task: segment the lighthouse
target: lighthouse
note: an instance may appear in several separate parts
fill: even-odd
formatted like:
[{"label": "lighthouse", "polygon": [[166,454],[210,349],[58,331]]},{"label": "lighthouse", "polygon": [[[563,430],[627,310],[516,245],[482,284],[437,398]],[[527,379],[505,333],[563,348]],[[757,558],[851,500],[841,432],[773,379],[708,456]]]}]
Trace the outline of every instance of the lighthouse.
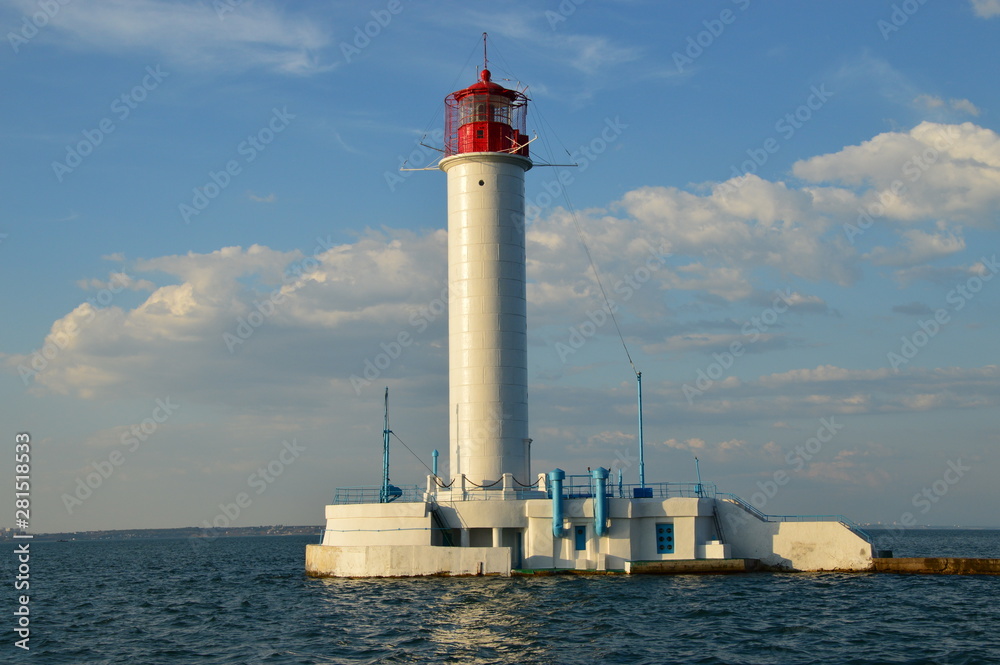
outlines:
[{"label": "lighthouse", "polygon": [[484,68],[475,84],[448,95],[445,100],[445,156],[438,165],[447,175],[448,227],[450,475],[453,480],[462,476],[473,486],[492,486],[508,473],[523,484],[530,481],[530,440],[528,433],[526,280],[524,207],[524,173],[532,167],[525,128],[528,100],[524,94],[492,82],[490,70]]},{"label": "lighthouse", "polygon": [[[532,475],[528,414],[525,225],[525,173],[533,167],[526,130],[528,97],[493,81],[485,60],[476,83],[446,95],[443,156],[437,166],[447,177],[449,394],[449,473],[439,475],[436,450],[424,484],[388,486],[388,405],[382,427],[383,485],[338,488],[326,508],[322,543],[306,546],[306,570],[309,575],[340,577],[399,577],[433,575],[504,575],[570,571],[613,573],[733,572],[751,569],[757,564],[788,570],[863,570],[871,566],[872,550],[868,537],[838,515],[834,520],[771,518],[735,495],[718,492],[710,482],[664,482],[625,484],[620,466],[616,485],[609,482],[610,470],[592,463],[585,473],[568,473],[559,467]],[[615,459],[612,450],[592,462]]]}]

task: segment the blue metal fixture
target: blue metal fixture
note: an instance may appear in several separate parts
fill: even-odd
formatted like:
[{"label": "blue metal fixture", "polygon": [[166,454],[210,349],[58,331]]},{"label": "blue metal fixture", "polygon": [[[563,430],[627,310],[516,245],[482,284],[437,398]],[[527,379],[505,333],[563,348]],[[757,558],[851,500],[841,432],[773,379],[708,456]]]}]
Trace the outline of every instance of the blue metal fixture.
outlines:
[{"label": "blue metal fixture", "polygon": [[696,493],[698,497],[702,497],[703,492],[702,489],[702,480],[701,478],[699,461],[698,457],[695,457],[696,471],[698,482],[696,488]]},{"label": "blue metal fixture", "polygon": [[607,495],[607,480],[609,476],[609,470],[602,467],[592,470],[592,474],[594,481],[594,502],[595,534],[599,537],[605,535],[607,528],[608,498]]},{"label": "blue metal fixture", "polygon": [[439,453],[438,449],[434,449],[432,453],[432,472],[435,477],[439,476],[438,475]]},{"label": "blue metal fixture", "polygon": [[550,489],[552,500],[552,532],[555,538],[562,538],[563,515],[562,508],[562,483],[566,476],[563,470],[557,468],[549,473]]},{"label": "blue metal fixture", "polygon": [[389,390],[387,386],[385,390],[384,407],[383,451],[383,463],[382,486],[380,494],[380,503],[387,503],[399,497],[391,495],[389,480],[389,443],[391,431],[389,428],[388,411],[388,396]]},{"label": "blue metal fixture", "polygon": [[664,523],[656,524],[657,554],[668,554],[674,552],[674,528],[673,524]]},{"label": "blue metal fixture", "polygon": [[644,450],[643,435],[643,418],[642,393],[641,372],[636,372],[638,395],[638,435],[639,469],[639,482],[640,488],[645,488]]},{"label": "blue metal fixture", "polygon": [[578,525],[574,527],[574,534],[575,550],[581,551],[586,549],[586,525]]}]

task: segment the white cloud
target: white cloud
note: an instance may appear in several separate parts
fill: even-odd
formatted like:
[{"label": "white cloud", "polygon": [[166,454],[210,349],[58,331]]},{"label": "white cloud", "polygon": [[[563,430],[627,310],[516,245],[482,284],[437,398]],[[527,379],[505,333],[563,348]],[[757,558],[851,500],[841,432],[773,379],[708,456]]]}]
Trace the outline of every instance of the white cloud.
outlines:
[{"label": "white cloud", "polygon": [[[165,60],[164,67],[173,65],[226,70],[264,69],[291,74],[311,74],[329,68],[321,62],[322,52],[330,45],[331,36],[313,22],[283,11],[270,2],[246,2],[230,12],[218,13],[212,2],[169,2],[162,0],[106,0],[99,3],[72,3],[64,5],[52,18],[51,25],[65,35],[70,35],[75,46],[110,51],[134,50],[153,51]],[[37,3],[32,0],[18,0],[17,6],[27,14],[37,11]]]},{"label": "white cloud", "polygon": [[984,18],[991,18],[1000,15],[1000,0],[972,0],[973,9],[977,16]]},{"label": "white cloud", "polygon": [[852,369],[831,365],[790,370],[732,384],[717,384],[696,399],[688,409],[738,422],[746,418],[772,420],[776,418],[824,417],[846,415],[905,413],[962,408],[992,408],[1000,405],[1000,367],[991,365],[975,368],[948,367],[935,369],[912,368],[897,372],[888,367],[873,369]]},{"label": "white cloud", "polygon": [[977,106],[967,99],[952,99],[948,102],[953,109],[963,111],[974,116],[980,116],[981,111]]},{"label": "white cloud", "polygon": [[928,265],[907,267],[895,271],[894,278],[901,286],[906,287],[918,281],[925,281],[949,288],[953,287],[957,284],[967,281],[970,277],[983,275],[986,268],[980,260],[972,264],[947,266],[934,266]]},{"label": "white cloud", "polygon": [[1000,138],[991,130],[968,123],[952,125],[923,122],[908,132],[885,132],[857,146],[849,146],[838,152],[814,157],[796,162],[792,170],[796,176],[815,183],[835,183],[852,187],[851,196],[829,204],[828,213],[849,215],[860,207],[883,213],[874,216],[904,222],[948,219],[979,227],[994,228],[998,222],[994,211],[1000,206]]},{"label": "white cloud", "polygon": [[[618,302],[651,318],[663,315],[661,291],[702,291],[729,302],[750,299],[755,295],[755,271],[764,268],[783,275],[848,284],[856,278],[858,254],[847,243],[832,218],[817,213],[815,191],[790,189],[783,183],[771,183],[751,175],[741,182],[720,183],[704,195],[669,187],[645,187],[630,191],[607,209],[586,210],[579,213],[579,225],[601,271],[607,292]],[[578,233],[572,216],[558,209],[541,223],[528,226],[529,273],[536,283],[529,285],[529,301],[539,309],[538,315],[547,322],[555,309],[583,301],[592,307],[603,304],[584,254],[578,248]],[[656,259],[671,253],[674,258]]]},{"label": "white cloud", "polygon": [[[205,403],[315,402],[319,386],[339,381],[345,387],[352,372],[363,372],[363,360],[380,352],[379,341],[394,342],[399,331],[416,332],[409,315],[441,294],[444,283],[444,232],[418,236],[402,232],[389,238],[372,233],[353,244],[330,247],[305,260],[300,252],[281,252],[257,245],[247,248],[229,247],[206,254],[191,253],[136,261],[131,271],[138,273],[161,272],[176,277],[180,283],[160,285],[141,303],[130,310],[115,303],[101,308],[85,303],[54,323],[43,345],[59,343],[60,350],[34,378],[33,389],[88,398],[175,394],[197,395]],[[253,328],[252,336],[230,353],[223,334],[236,334],[239,322],[262,310],[269,316]],[[31,366],[31,354],[7,357],[9,367]],[[438,327],[428,337],[440,338],[444,318],[437,316]],[[286,267],[302,274],[285,275]]]},{"label": "white cloud", "polygon": [[[446,233],[384,230],[338,246],[328,242],[311,257],[257,245],[137,260],[111,275],[128,276],[128,288],[152,291],[138,306],[115,301],[99,309],[83,303],[54,323],[46,342],[73,328],[71,340],[34,380],[35,390],[91,397],[157,396],[180,391],[211,404],[320,403],[333,391],[350,394],[350,376],[363,373],[366,363],[407,332],[414,344],[381,374],[419,383],[442,381],[445,367]],[[909,132],[884,133],[865,143],[796,164],[796,174],[815,181],[840,180],[859,187],[795,187],[754,177],[706,187],[701,194],[668,187],[645,187],[630,191],[606,208],[582,211],[578,219],[627,334],[639,338],[649,353],[712,349],[738,339],[734,321],[709,330],[672,323],[664,294],[690,293],[704,302],[760,305],[764,286],[778,275],[839,284],[852,284],[863,261],[902,266],[896,277],[901,280],[968,274],[972,267],[948,269],[919,265],[952,254],[965,246],[957,223],[939,222],[932,231],[912,224],[901,231],[899,246],[882,245],[862,257],[843,240],[841,225],[868,188],[890,181],[908,155],[927,148],[940,131],[952,136],[952,143],[902,197],[927,203],[926,216],[948,209],[976,219],[1000,193],[992,178],[1000,171],[1000,143],[993,132],[971,125],[943,126],[924,123]],[[692,412],[787,419],[796,409],[824,413],[862,413],[910,409],[935,387],[915,372],[887,375],[888,369],[852,370],[826,366],[769,375],[755,381],[735,377],[719,382],[691,406]],[[580,323],[603,304],[571,216],[559,208],[528,225],[529,312],[534,331]],[[263,308],[267,314],[244,343],[227,344],[223,337]],[[792,291],[793,310],[826,312],[826,302],[818,296]],[[772,329],[759,338],[760,349],[788,344],[790,337]],[[12,369],[31,360],[27,354],[5,358]],[[107,288],[112,280],[86,280],[87,288]],[[966,405],[964,397],[948,394],[943,404]],[[600,334],[615,335],[610,324]]]},{"label": "white cloud", "polygon": [[592,75],[604,70],[637,60],[640,56],[639,50],[630,46],[616,44],[603,35],[573,34],[565,30],[552,31],[538,28],[549,25],[540,11],[534,16],[529,13],[505,11],[501,13],[487,13],[472,11],[463,14],[462,19],[465,23],[475,25],[477,29],[489,24],[491,33],[517,43],[528,44],[531,48],[544,51],[549,58],[566,64],[586,74]]},{"label": "white cloud", "polygon": [[913,100],[917,105],[929,108],[941,108],[944,104],[944,100],[940,97],[927,94],[920,94]]},{"label": "white cloud", "polygon": [[884,487],[891,478],[890,474],[882,467],[886,452],[882,446],[874,445],[863,450],[859,449],[838,450],[831,459],[813,459],[801,472],[804,477],[811,480],[835,483],[842,486]]},{"label": "white cloud", "polygon": [[938,223],[936,232],[928,232],[918,229],[906,229],[899,234],[902,240],[901,244],[890,247],[876,247],[864,257],[877,265],[902,266],[909,266],[927,263],[936,259],[954,254],[965,249],[965,242],[960,227],[950,227],[946,224]]},{"label": "white cloud", "polygon": [[894,371],[889,368],[882,368],[875,370],[851,370],[830,365],[825,365],[810,369],[799,369],[781,373],[764,376],[759,379],[760,386],[771,387],[792,383],[812,383],[838,381],[858,380],[865,381],[884,378],[893,375]]},{"label": "white cloud", "polygon": [[[642,348],[647,354],[656,355],[667,353],[674,353],[697,352],[707,354],[715,352],[727,352],[735,342],[740,344],[744,352],[756,353],[786,348],[790,345],[789,341],[786,337],[769,333],[762,333],[756,332],[753,337],[753,343],[748,343],[748,337],[741,333],[720,334],[704,333],[689,333],[667,337],[661,342],[643,344]],[[736,377],[727,377],[725,381]]]},{"label": "white cloud", "polygon": [[764,453],[770,455],[771,442],[758,449],[754,448],[745,440],[736,438],[712,443],[698,437],[693,437],[682,441],[672,438],[662,442],[663,447],[689,452],[697,456],[707,456],[712,460],[722,462],[731,460],[735,457],[755,456]]},{"label": "white cloud", "polygon": [[[960,111],[977,117],[981,112],[979,108],[968,99],[951,99],[947,101],[947,106],[954,110]],[[940,109],[945,107],[946,102],[940,97],[927,94],[919,94],[913,101],[917,106],[929,109]]]},{"label": "white cloud", "polygon": [[130,275],[123,272],[112,272],[106,281],[95,278],[78,280],[76,283],[79,288],[92,291],[103,290],[110,291],[112,296],[125,289],[136,291],[152,291],[156,289],[156,285],[151,281],[144,279],[137,279]]}]

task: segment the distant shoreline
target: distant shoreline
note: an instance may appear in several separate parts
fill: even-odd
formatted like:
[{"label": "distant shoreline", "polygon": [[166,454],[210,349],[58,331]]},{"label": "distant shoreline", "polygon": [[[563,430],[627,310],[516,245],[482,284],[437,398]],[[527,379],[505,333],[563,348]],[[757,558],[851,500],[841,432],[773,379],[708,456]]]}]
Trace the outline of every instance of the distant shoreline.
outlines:
[{"label": "distant shoreline", "polygon": [[[167,538],[205,537],[205,529],[198,527],[180,527],[178,528],[107,530],[32,534],[34,541],[81,541]],[[308,535],[319,537],[323,530],[323,526],[295,526],[273,525],[271,526],[233,527],[225,529],[213,529],[209,537],[283,536]],[[15,530],[0,531],[0,542],[13,542]]]},{"label": "distant shoreline", "polygon": [[[177,528],[102,530],[73,532],[33,533],[33,540],[50,542],[61,541],[127,540],[136,539],[206,537],[205,529],[201,527],[181,527]],[[268,526],[233,527],[226,529],[213,529],[207,537],[288,536],[322,536],[323,525],[300,526],[270,525]],[[867,530],[896,531],[969,530],[1000,530],[998,526],[924,526],[902,527],[897,525],[877,524],[862,524],[861,527]],[[12,530],[0,531],[0,542],[13,542],[16,531]]]},{"label": "distant shoreline", "polygon": [[1000,526],[930,526],[918,525],[909,527],[905,527],[898,525],[877,523],[879,524],[861,524],[860,526],[865,529],[878,530],[890,530],[897,531],[901,529],[906,531],[931,530],[985,530],[1000,531]]}]

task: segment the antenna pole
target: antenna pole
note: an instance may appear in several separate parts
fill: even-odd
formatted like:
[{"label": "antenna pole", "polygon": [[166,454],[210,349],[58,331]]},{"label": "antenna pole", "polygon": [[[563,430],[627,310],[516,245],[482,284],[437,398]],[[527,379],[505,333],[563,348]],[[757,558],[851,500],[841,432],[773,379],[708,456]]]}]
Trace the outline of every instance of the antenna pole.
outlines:
[{"label": "antenna pole", "polygon": [[639,482],[641,488],[645,488],[644,449],[643,436],[643,417],[641,372],[636,372],[638,393],[638,438],[639,460]]},{"label": "antenna pole", "polygon": [[384,402],[384,418],[383,441],[383,464],[382,485],[380,493],[380,503],[387,503],[389,500],[389,443],[391,431],[389,428],[388,409],[388,388],[386,386]]},{"label": "antenna pole", "polygon": [[483,69],[488,69],[487,46],[487,34],[485,31],[483,34],[483,43],[484,61],[484,65]]}]

